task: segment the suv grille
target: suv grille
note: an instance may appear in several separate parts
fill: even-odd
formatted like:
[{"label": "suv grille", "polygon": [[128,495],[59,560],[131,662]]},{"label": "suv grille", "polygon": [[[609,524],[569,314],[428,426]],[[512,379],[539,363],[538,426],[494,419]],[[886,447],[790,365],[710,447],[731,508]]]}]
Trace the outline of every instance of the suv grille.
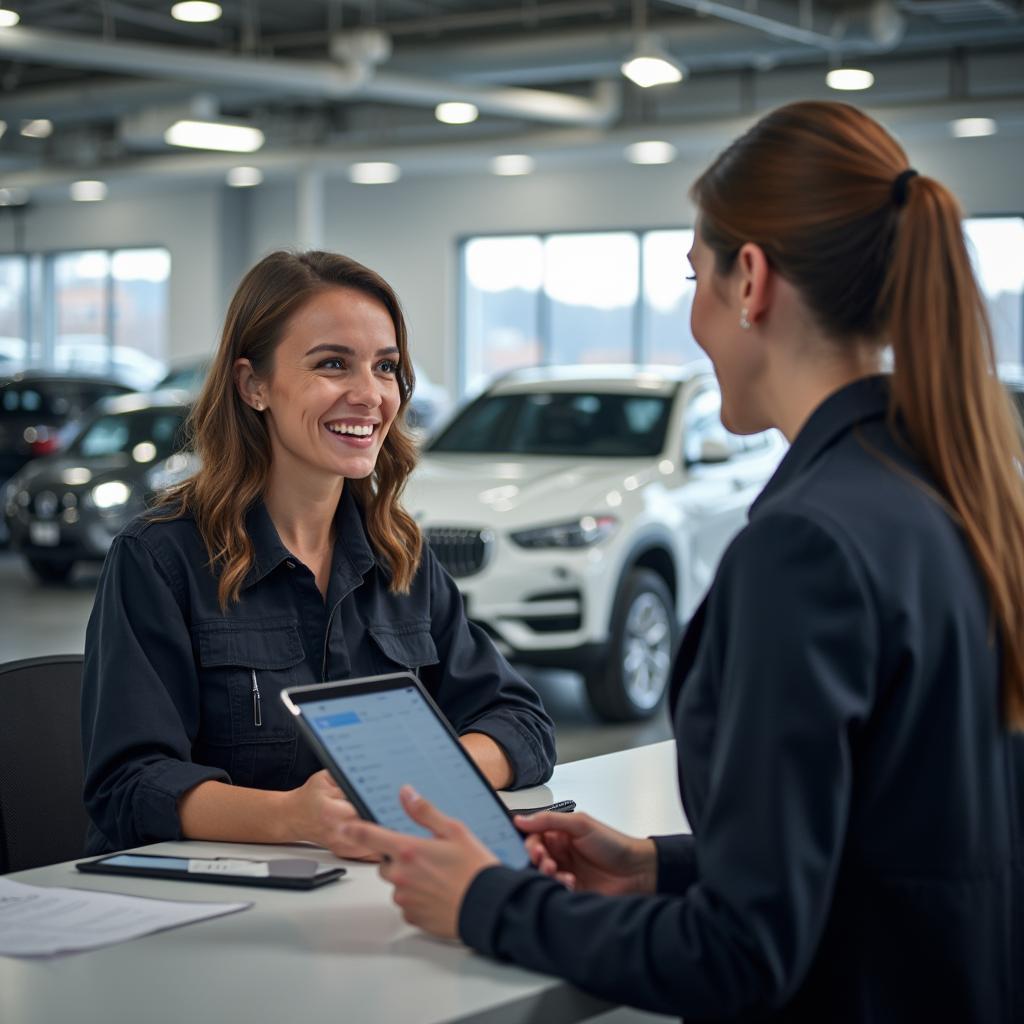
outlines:
[{"label": "suv grille", "polygon": [[487,564],[493,544],[493,533],[488,530],[478,530],[457,528],[431,527],[424,531],[427,540],[434,554],[453,578],[463,578],[479,573]]}]

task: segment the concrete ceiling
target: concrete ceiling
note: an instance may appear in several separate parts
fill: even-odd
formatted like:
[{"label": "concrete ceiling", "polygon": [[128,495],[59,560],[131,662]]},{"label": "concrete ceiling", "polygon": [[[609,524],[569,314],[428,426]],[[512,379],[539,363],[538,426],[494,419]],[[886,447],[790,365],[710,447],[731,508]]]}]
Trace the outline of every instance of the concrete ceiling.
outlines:
[{"label": "concrete ceiling", "polygon": [[[23,17],[18,27],[0,30],[0,116],[9,126],[0,143],[0,187],[20,187],[45,196],[73,180],[218,176],[238,162],[260,166],[271,177],[315,166],[339,174],[358,159],[399,159],[405,173],[445,173],[454,168],[485,168],[489,154],[527,151],[542,164],[605,158],[637,138],[667,138],[678,146],[713,144],[721,127],[789,99],[831,95],[822,82],[828,67],[850,62],[874,71],[876,87],[853,98],[871,109],[886,109],[910,131],[946,132],[950,116],[996,116],[1002,131],[1024,134],[1024,0],[756,0],[520,0],[221,0],[225,16],[214,24],[188,25],[171,19],[168,0],[23,0],[7,0]],[[195,113],[251,122],[267,135],[263,150],[244,158],[176,149],[163,143],[163,130],[174,120]],[[643,91],[625,80],[618,69],[641,35],[652,37],[689,72],[682,83]],[[442,125],[432,110],[442,100],[470,100],[482,114],[472,125]],[[25,120],[52,120],[53,132],[46,138],[25,138],[18,131]]]}]

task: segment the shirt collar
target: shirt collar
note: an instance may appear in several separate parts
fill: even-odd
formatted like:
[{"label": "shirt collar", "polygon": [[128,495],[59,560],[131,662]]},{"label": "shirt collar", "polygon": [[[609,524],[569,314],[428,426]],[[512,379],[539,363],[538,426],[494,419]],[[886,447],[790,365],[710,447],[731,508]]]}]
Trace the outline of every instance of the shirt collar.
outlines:
[{"label": "shirt collar", "polygon": [[[347,575],[352,572],[361,577],[376,563],[377,559],[366,535],[362,514],[351,488],[344,487],[335,515],[335,546],[332,561],[332,575]],[[262,499],[259,499],[249,510],[246,516],[246,529],[253,544],[254,560],[242,587],[249,588],[267,576],[283,563],[295,557],[284,545]]]},{"label": "shirt collar", "polygon": [[825,451],[859,423],[886,416],[889,406],[889,378],[884,375],[875,375],[856,380],[828,396],[814,411],[801,429],[766,486],[750,507],[751,518],[763,503],[798,477]]}]

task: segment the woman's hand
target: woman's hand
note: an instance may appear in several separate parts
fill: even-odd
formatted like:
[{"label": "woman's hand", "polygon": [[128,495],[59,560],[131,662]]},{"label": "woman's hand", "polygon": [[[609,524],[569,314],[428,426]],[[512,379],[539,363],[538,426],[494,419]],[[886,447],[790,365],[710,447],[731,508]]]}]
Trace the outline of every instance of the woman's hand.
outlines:
[{"label": "woman's hand", "polygon": [[358,819],[357,812],[325,769],[310,776],[304,784],[288,793],[289,831],[294,840],[312,842],[326,848],[338,857],[375,861],[380,859],[369,850],[353,842],[345,834],[346,826]]},{"label": "woman's hand", "polygon": [[527,847],[532,861],[541,872],[557,879],[571,888],[610,894],[652,893],[656,890],[657,872],[656,847],[652,839],[636,839],[613,829],[580,812],[567,813],[543,812],[528,816],[515,816],[515,823],[519,830],[528,834]]},{"label": "woman's hand", "polygon": [[407,785],[399,791],[403,809],[410,818],[431,832],[432,838],[409,836],[361,820],[349,825],[345,829],[348,840],[356,846],[370,850],[384,861],[379,869],[381,877],[394,886],[393,900],[401,909],[405,920],[434,935],[445,938],[457,938],[459,910],[469,885],[480,871],[500,862],[462,822],[445,815]]}]

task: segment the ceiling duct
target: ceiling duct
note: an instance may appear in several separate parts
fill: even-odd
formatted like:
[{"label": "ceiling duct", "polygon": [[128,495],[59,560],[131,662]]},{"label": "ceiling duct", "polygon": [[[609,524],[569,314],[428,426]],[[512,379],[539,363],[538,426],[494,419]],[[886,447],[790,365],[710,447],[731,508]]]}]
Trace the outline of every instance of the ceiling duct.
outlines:
[{"label": "ceiling duct", "polygon": [[474,103],[481,112],[557,124],[605,126],[615,119],[619,111],[618,90],[605,86],[592,98],[539,90],[453,83],[433,78],[376,71],[376,62],[390,52],[379,31],[355,32],[332,40],[331,52],[342,57],[341,63],[242,56],[162,45],[99,40],[78,34],[63,34],[19,27],[0,31],[0,55],[40,63],[224,86],[279,90],[279,95],[304,95],[324,100],[357,98],[431,107],[442,101],[459,100]]}]

